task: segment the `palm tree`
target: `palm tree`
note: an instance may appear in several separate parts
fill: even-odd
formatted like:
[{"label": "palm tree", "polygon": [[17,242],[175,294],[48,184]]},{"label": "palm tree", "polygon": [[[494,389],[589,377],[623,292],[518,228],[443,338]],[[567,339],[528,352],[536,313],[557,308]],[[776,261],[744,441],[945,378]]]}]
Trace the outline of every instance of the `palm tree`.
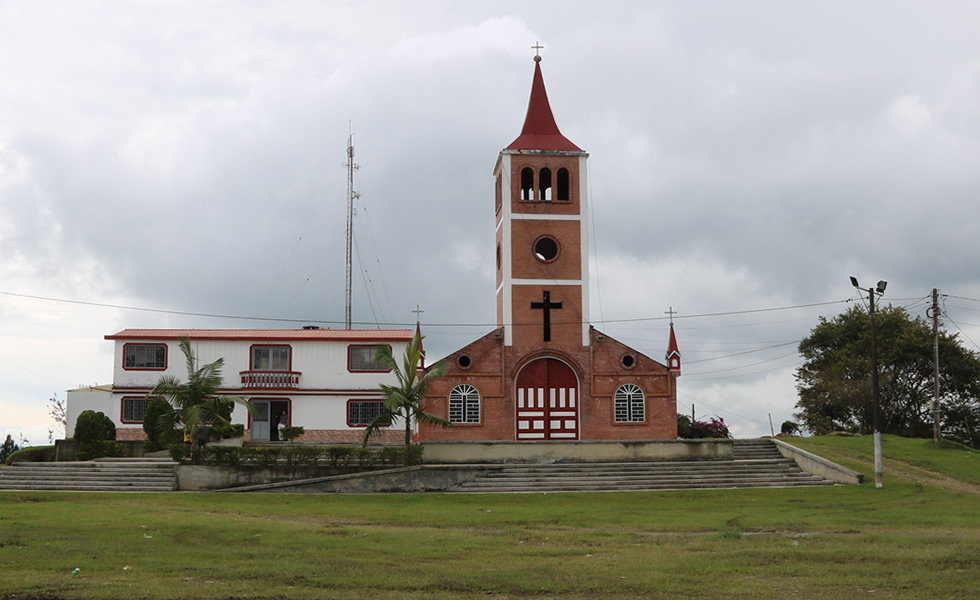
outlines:
[{"label": "palm tree", "polygon": [[197,435],[199,427],[206,422],[219,422],[227,425],[234,404],[243,404],[251,413],[251,405],[241,397],[217,395],[222,382],[223,357],[203,366],[198,366],[198,362],[192,351],[190,338],[179,338],[179,346],[186,359],[188,376],[187,381],[183,382],[173,376],[163,376],[147,396],[152,397],[162,397],[168,401],[172,410],[159,418],[159,426],[164,430],[179,428],[191,436],[192,448],[198,448]]},{"label": "palm tree", "polygon": [[403,419],[405,427],[405,464],[410,465],[412,422],[448,427],[453,426],[449,421],[425,411],[424,402],[431,382],[445,374],[446,366],[444,362],[437,363],[419,375],[419,366],[422,353],[422,337],[417,334],[406,349],[401,367],[393,356],[390,347],[380,345],[376,358],[387,369],[394,373],[398,381],[398,385],[381,385],[380,388],[385,398],[383,410],[378,416],[374,418],[364,431],[362,446],[366,446],[370,437],[387,428],[397,419]]}]

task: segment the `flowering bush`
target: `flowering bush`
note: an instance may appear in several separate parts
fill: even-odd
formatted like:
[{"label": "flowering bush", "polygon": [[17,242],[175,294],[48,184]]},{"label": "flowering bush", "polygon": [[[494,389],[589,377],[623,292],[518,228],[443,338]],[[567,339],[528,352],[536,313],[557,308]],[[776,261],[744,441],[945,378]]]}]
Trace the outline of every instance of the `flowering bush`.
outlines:
[{"label": "flowering bush", "polygon": [[717,418],[711,417],[709,422],[699,421],[692,421],[691,418],[684,415],[678,415],[678,438],[683,439],[726,438],[731,437],[727,426],[724,422],[723,418]]}]

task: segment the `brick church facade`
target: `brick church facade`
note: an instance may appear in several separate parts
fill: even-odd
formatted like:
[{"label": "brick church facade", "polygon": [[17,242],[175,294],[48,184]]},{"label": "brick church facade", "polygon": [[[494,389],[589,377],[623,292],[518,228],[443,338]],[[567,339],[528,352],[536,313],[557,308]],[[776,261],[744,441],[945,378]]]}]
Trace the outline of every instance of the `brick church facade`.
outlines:
[{"label": "brick church facade", "polygon": [[671,323],[665,365],[607,336],[589,324],[588,223],[588,154],[561,134],[550,107],[540,66],[540,56],[536,56],[530,99],[524,125],[519,137],[500,153],[495,167],[496,283],[497,329],[446,357],[447,374],[433,383],[426,401],[426,410],[455,424],[448,429],[421,425],[418,440],[493,441],[655,440],[676,439],[676,384],[680,371],[680,356]]}]

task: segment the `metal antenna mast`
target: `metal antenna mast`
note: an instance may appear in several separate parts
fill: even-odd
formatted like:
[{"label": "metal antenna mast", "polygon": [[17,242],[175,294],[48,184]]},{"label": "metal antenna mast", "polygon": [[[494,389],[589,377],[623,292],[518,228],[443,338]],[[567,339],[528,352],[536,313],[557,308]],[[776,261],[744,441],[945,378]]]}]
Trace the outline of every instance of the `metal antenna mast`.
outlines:
[{"label": "metal antenna mast", "polygon": [[353,230],[354,200],[360,196],[358,192],[354,190],[354,171],[360,168],[354,161],[353,130],[349,129],[346,166],[348,170],[347,214],[346,237],[346,267],[345,290],[346,294],[345,315],[345,325],[347,330],[352,329],[352,264]]}]

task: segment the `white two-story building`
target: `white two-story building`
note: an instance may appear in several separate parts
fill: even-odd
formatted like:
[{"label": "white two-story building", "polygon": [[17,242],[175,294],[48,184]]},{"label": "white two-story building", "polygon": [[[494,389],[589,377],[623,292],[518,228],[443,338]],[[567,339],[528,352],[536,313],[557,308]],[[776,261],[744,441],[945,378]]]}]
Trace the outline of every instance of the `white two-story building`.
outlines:
[{"label": "white two-story building", "polygon": [[[395,377],[375,360],[378,345],[390,347],[395,357],[401,357],[415,334],[410,330],[334,330],[309,327],[297,330],[185,330],[127,329],[105,337],[115,343],[113,381],[111,385],[70,391],[67,398],[67,431],[71,436],[78,416],[84,410],[102,411],[116,423],[118,440],[144,439],[143,418],[148,402],[147,394],[165,374],[186,381],[187,367],[178,339],[188,337],[199,366],[224,358],[222,395],[244,397],[253,407],[252,416],[241,406],[236,406],[231,422],[246,424],[246,440],[261,441],[276,439],[275,426],[278,416],[285,412],[288,426],[303,426],[306,432],[299,442],[351,443],[360,441],[364,428],[379,412],[383,400],[378,386],[383,383],[397,384]],[[378,441],[399,441],[401,434],[397,430],[382,433]]]}]

